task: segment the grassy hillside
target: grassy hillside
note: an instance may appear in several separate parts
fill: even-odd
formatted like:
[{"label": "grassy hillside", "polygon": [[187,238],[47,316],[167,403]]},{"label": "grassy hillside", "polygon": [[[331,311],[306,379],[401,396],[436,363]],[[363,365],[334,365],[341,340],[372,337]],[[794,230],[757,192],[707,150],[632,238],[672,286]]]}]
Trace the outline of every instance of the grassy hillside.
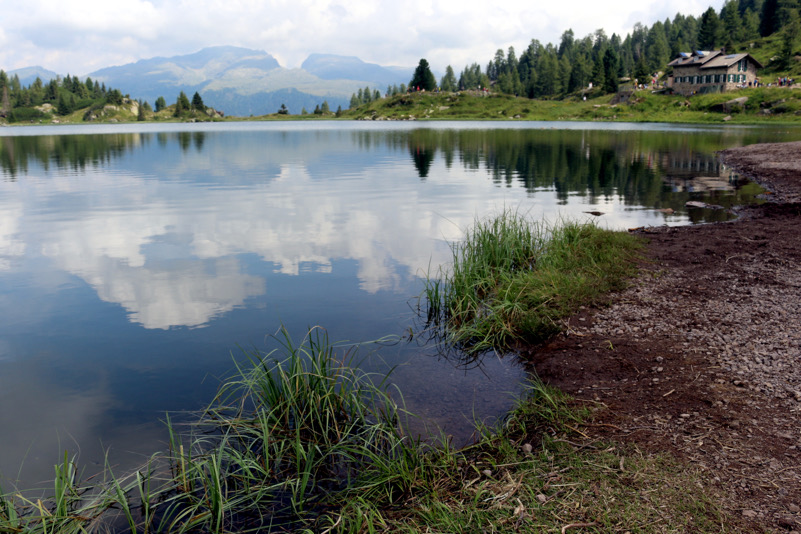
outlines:
[{"label": "grassy hillside", "polygon": [[[336,118],[335,113],[298,115],[269,115],[245,118],[229,117],[224,120],[314,120],[338,118],[352,120],[501,120],[663,122],[748,124],[753,123],[801,123],[801,90],[776,87],[764,87],[719,94],[695,95],[691,97],[654,93],[648,90],[624,91],[616,95],[588,94],[586,100],[576,95],[560,100],[533,100],[507,95],[469,91],[450,93],[411,93],[381,99],[351,110],[343,110]],[[121,105],[97,104],[60,116],[53,106],[46,104],[37,108],[37,116],[20,124],[80,123],[85,122],[137,122],[139,106],[136,101],[126,98]],[[223,120],[222,115],[188,112],[180,118],[174,117],[174,105],[158,112],[145,111],[145,121],[202,121]]]},{"label": "grassy hillside", "polygon": [[[139,121],[139,102],[124,97],[122,104],[116,105],[105,103],[100,103],[78,109],[66,115],[59,115],[53,105],[45,104],[34,108],[37,112],[36,116],[31,115],[31,119],[17,122],[21,125],[30,124],[59,124],[94,123],[112,123],[135,122]],[[153,111],[144,111],[144,121],[204,122],[221,120],[221,116],[217,114],[212,110],[210,114],[193,111],[186,112],[179,118],[174,117],[175,106],[171,105],[157,113]]]},{"label": "grassy hillside", "polygon": [[[505,95],[487,94],[477,92],[439,93],[413,93],[382,99],[342,113],[342,118],[366,120],[415,120],[428,119],[451,120],[588,120],[648,122],[736,123],[801,122],[801,90],[784,88],[760,88],[720,94],[698,95],[687,97],[654,93],[646,90],[591,97],[586,100],[574,96],[561,100],[533,100]],[[742,96],[747,98],[743,105],[725,103]]]}]

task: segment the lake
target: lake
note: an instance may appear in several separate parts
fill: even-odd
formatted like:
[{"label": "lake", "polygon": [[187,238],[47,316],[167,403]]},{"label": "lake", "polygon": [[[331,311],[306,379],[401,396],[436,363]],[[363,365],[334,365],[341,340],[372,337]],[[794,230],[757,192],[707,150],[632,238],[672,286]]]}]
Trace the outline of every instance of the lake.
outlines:
[{"label": "lake", "polygon": [[527,374],[514,355],[489,355],[472,362],[428,342],[416,309],[426,273],[450,261],[450,247],[475,220],[512,208],[536,220],[590,219],[612,229],[722,221],[730,217],[726,211],[684,207],[689,199],[726,207],[754,201],[760,190],[718,163],[714,151],[747,143],[801,140],[798,128],[518,122],[502,123],[245,122],[241,123],[20,127],[0,129],[0,406],[0,479],[29,487],[47,482],[64,450],[79,455],[86,477],[101,470],[106,449],[116,470],[129,470],[165,446],[164,413],[187,418],[206,405],[244,351],[272,351],[278,346],[271,336],[283,325],[297,339],[317,324],[346,350],[358,345],[358,358],[367,371],[392,374],[409,410],[463,442],[469,440],[475,418],[490,422],[508,411]]}]

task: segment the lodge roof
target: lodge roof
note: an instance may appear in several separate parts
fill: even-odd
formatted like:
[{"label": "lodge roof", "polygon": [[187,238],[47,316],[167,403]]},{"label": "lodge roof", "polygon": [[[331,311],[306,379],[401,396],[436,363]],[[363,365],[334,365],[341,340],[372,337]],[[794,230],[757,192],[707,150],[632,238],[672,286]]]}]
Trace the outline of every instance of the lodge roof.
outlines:
[{"label": "lodge roof", "polygon": [[722,50],[715,51],[695,51],[691,53],[683,52],[675,59],[667,65],[674,68],[691,67],[698,67],[701,69],[722,68],[727,68],[746,58],[757,66],[757,68],[763,68],[763,65],[747,53],[733,54],[726,55]]}]

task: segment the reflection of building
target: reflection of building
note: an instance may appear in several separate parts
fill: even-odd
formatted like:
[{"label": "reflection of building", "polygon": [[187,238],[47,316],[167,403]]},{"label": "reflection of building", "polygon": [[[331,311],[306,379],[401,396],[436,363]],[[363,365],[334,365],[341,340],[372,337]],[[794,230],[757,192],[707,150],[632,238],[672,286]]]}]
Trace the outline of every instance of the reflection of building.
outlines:
[{"label": "reflection of building", "polygon": [[764,67],[748,53],[732,54],[727,55],[722,51],[697,51],[690,53],[682,53],[667,65],[673,68],[673,73],[668,82],[668,86],[672,88],[674,92],[685,95],[697,93],[730,91],[740,87],[746,87],[755,85],[757,69]]},{"label": "reflection of building", "polygon": [[664,157],[662,164],[664,171],[663,179],[671,188],[674,192],[681,191],[697,192],[704,191],[733,191],[738,184],[739,176],[720,163],[716,155],[687,153],[675,153]]}]

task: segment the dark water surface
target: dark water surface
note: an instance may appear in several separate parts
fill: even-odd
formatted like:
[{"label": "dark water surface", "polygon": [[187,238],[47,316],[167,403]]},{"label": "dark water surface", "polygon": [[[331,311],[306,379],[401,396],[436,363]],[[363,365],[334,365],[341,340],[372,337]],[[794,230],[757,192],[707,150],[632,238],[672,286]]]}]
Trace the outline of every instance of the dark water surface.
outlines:
[{"label": "dark water surface", "polygon": [[326,328],[332,340],[351,343],[390,338],[390,342],[368,344],[358,349],[368,370],[382,372],[396,365],[393,377],[410,409],[463,441],[469,437],[474,417],[490,420],[506,412],[525,375],[512,357],[489,356],[468,366],[424,343],[425,336],[406,337],[420,326],[414,309],[426,270],[450,261],[449,243],[459,239],[474,220],[513,207],[535,219],[592,218],[587,212],[603,212],[597,222],[615,228],[725,220],[725,211],[684,208],[689,199],[727,206],[752,201],[759,189],[720,167],[713,153],[721,149],[753,142],[801,140],[799,129],[571,123],[340,123],[326,122],[4,128],[0,134],[0,477],[29,486],[53,477],[53,465],[66,450],[79,454],[89,476],[102,465],[104,450],[122,471],[165,447],[164,413],[202,409],[242,348],[268,351],[277,346],[269,337],[283,324],[297,339],[313,324]]}]

